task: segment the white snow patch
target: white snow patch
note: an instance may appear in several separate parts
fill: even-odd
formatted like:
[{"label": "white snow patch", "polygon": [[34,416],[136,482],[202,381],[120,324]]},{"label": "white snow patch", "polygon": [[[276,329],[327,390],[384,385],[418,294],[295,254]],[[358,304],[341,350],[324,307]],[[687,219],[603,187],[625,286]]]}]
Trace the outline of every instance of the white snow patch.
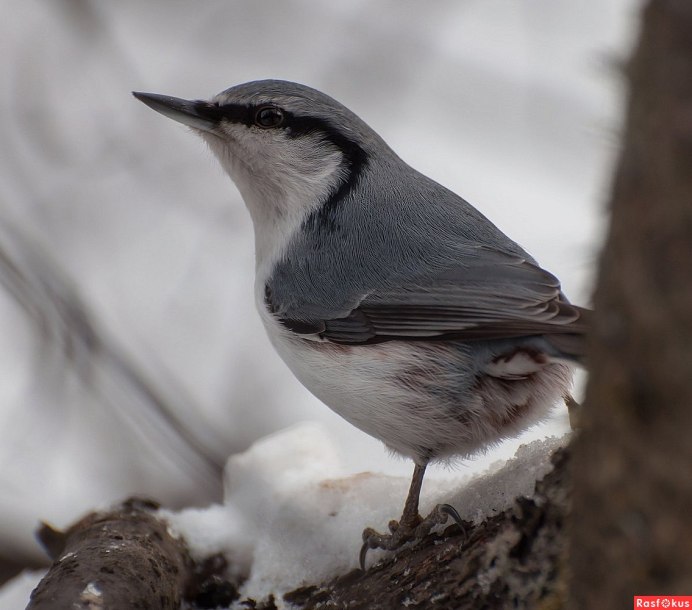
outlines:
[{"label": "white snow patch", "polygon": [[[307,484],[341,475],[341,468],[333,441],[322,426],[314,423],[303,423],[259,440],[246,451],[229,459],[225,471],[225,503],[205,509],[188,509],[178,513],[161,511],[173,531],[184,537],[195,557],[201,558],[223,552],[236,573],[248,574],[257,548],[266,532],[270,530],[279,513],[285,512],[291,503]],[[306,503],[301,499],[297,505],[302,509]]]},{"label": "white snow patch", "polygon": [[570,435],[566,434],[560,437],[552,437],[533,441],[518,448],[513,459],[506,462],[495,462],[483,473],[471,479],[467,484],[460,486],[458,482],[450,481],[446,490],[441,489],[439,494],[428,504],[422,501],[422,510],[426,511],[426,504],[430,508],[440,502],[450,503],[456,508],[463,519],[478,523],[491,516],[509,508],[517,497],[523,496],[532,497],[535,483],[552,470],[551,457],[554,451],[567,443]]},{"label": "white snow patch", "polygon": [[[273,593],[279,605],[282,593],[304,585],[319,583],[357,567],[362,531],[368,525],[385,531],[389,520],[400,515],[409,483],[408,478],[366,473],[344,476],[333,442],[325,428],[312,423],[296,426],[259,441],[243,454],[231,458],[227,463],[225,504],[202,510],[188,510],[178,513],[164,512],[173,530],[184,536],[198,559],[221,552],[227,556],[236,574],[247,577],[241,591],[242,596],[260,600]],[[465,475],[425,481],[420,511],[424,514],[440,502],[452,503],[464,519],[477,522],[511,506],[517,496],[533,494],[535,482],[551,470],[550,457],[556,448],[566,443],[567,436],[538,440],[519,448],[514,458],[505,463],[495,463],[485,473],[472,477]],[[383,555],[374,552],[367,557],[371,561]]]}]

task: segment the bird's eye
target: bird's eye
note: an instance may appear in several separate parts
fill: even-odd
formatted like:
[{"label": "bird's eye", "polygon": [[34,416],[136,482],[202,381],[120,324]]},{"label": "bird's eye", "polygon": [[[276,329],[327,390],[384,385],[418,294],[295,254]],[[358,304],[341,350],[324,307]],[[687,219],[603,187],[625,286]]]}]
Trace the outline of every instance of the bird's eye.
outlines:
[{"label": "bird's eye", "polygon": [[255,124],[260,127],[265,128],[271,128],[280,126],[283,123],[284,117],[283,111],[279,108],[275,106],[264,106],[257,110],[255,117]]}]

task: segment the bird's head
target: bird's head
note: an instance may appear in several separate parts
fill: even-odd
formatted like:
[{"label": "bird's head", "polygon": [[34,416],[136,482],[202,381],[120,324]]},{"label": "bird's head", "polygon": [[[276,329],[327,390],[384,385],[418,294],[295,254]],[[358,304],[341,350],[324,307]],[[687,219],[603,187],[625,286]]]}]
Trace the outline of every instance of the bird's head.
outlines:
[{"label": "bird's head", "polygon": [[227,89],[207,101],[193,101],[155,94],[134,92],[135,97],[162,114],[190,127],[206,141],[240,191],[253,218],[256,234],[265,233],[272,227],[285,232],[328,201],[341,197],[362,177],[374,156],[380,157],[391,152],[381,138],[357,116],[337,101],[314,89],[288,81],[264,80],[246,83]]}]

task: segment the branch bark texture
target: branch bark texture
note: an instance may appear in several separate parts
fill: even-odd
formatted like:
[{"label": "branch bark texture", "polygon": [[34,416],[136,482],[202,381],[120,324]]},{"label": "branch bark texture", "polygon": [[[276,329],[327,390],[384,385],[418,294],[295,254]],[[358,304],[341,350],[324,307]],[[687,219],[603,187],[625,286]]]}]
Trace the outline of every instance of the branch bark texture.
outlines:
[{"label": "branch bark texture", "polygon": [[26,610],[178,610],[191,576],[191,562],[183,542],[170,536],[165,522],[156,518],[151,511],[155,506],[137,501],[128,501],[121,506],[108,512],[92,513],[74,525],[64,534],[44,526],[38,535],[55,561],[49,571],[33,592]]}]

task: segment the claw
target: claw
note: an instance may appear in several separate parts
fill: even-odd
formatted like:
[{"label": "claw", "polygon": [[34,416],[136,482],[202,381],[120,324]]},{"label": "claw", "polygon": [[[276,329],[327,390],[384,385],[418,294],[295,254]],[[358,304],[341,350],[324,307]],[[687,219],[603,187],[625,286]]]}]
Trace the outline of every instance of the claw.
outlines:
[{"label": "claw", "polygon": [[[369,549],[377,547],[382,538],[382,535],[372,528],[365,528],[362,534],[363,545],[362,546],[359,555],[359,561],[361,569],[364,573],[365,569],[365,562],[367,553]],[[393,522],[390,522],[390,529]]]},{"label": "claw", "polygon": [[466,534],[462,519],[456,509],[447,504],[438,504],[426,519],[421,519],[418,509],[420,492],[427,462],[415,463],[413,476],[401,519],[399,521],[393,520],[388,523],[389,534],[381,534],[371,528],[366,528],[362,534],[363,544],[360,551],[359,560],[361,570],[365,571],[365,562],[368,549],[375,548],[391,551],[397,550],[409,542],[423,539],[437,525],[444,524],[450,516],[459,525],[465,537]]},{"label": "claw", "polygon": [[391,534],[381,534],[371,528],[366,528],[362,533],[363,544],[360,551],[359,560],[361,570],[365,572],[365,560],[369,549],[377,548],[390,551],[397,550],[409,542],[423,540],[435,526],[443,524],[450,518],[460,527],[465,538],[466,534],[464,523],[457,510],[449,504],[438,504],[425,519],[418,518],[416,524],[407,526],[401,521],[391,520],[388,525]]},{"label": "claw", "polygon": [[365,572],[365,562],[367,553],[370,548],[368,542],[364,542],[361,548],[359,555],[359,562],[361,571]]},{"label": "claw", "polygon": [[[441,504],[436,507],[437,511],[442,514],[452,518],[453,521],[458,525],[461,530],[465,540],[466,540],[467,536],[466,528],[462,519],[457,510],[452,506],[448,504]],[[444,524],[444,521],[440,522]]]},{"label": "claw", "polygon": [[448,504],[441,504],[436,507],[439,512],[444,514],[452,518],[458,525],[462,525],[462,520],[457,510],[452,506]]}]

